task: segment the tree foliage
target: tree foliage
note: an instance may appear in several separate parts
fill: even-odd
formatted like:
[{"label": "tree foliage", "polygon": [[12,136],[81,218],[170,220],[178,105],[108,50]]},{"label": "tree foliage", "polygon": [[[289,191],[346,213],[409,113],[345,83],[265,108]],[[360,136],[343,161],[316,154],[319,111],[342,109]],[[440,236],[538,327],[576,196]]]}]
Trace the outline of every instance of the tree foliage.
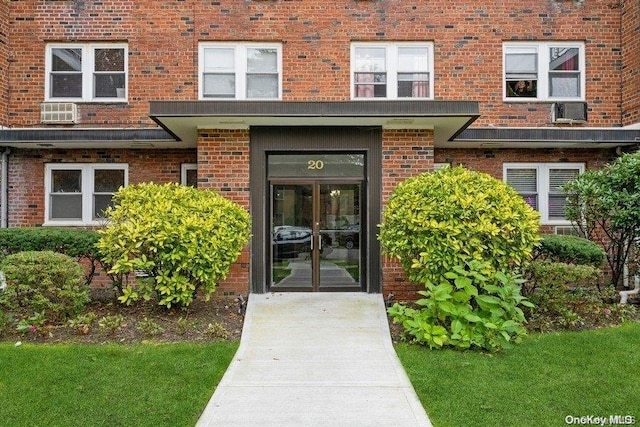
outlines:
[{"label": "tree foliage", "polygon": [[608,265],[612,273],[613,286],[621,287],[625,266],[640,234],[640,153],[624,155],[600,170],[586,172],[564,186],[564,191],[569,195],[566,210],[567,218],[574,222],[588,239],[600,245],[606,252]]},{"label": "tree foliage", "polygon": [[118,275],[129,275],[135,271],[146,273],[149,277],[138,280],[136,286],[128,285],[124,287],[120,301],[130,304],[142,298],[149,299],[156,297],[161,305],[169,307],[173,305],[189,305],[198,290],[202,290],[206,298],[214,291],[218,282],[224,278],[248,241],[250,230],[250,218],[246,210],[215,192],[171,184],[160,185],[151,183],[127,186],[114,195],[114,206],[106,211],[107,227],[100,231],[101,237],[98,243],[103,262],[110,267],[110,273]]}]

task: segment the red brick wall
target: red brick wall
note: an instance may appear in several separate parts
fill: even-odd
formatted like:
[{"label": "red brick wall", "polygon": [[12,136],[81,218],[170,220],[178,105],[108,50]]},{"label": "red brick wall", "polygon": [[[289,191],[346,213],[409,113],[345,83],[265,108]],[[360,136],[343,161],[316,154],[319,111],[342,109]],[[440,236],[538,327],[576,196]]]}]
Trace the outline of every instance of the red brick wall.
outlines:
[{"label": "red brick wall", "polygon": [[617,157],[614,150],[609,149],[509,149],[442,149],[435,150],[435,163],[449,163],[455,166],[460,165],[470,169],[487,173],[498,179],[503,180],[503,163],[524,162],[569,162],[585,163],[586,169],[598,169]]},{"label": "red brick wall", "polygon": [[[249,210],[250,193],[249,188],[249,130],[200,130],[198,140],[198,188],[215,190]],[[220,285],[220,291],[225,295],[247,294],[249,290],[250,276],[249,262],[250,256],[249,245],[243,251],[238,261],[232,266],[228,276]]]},{"label": "red brick wall", "polygon": [[[427,130],[384,130],[382,136],[382,193],[383,209],[393,189],[401,182],[410,177],[433,169],[434,147],[433,131]],[[382,287],[385,297],[390,293],[394,294],[396,300],[416,299],[416,291],[421,288],[408,282],[401,266],[397,260],[384,256],[382,260]]]},{"label": "red brick wall", "polygon": [[476,124],[503,126],[550,126],[550,108],[548,103],[506,104],[502,101],[502,42],[510,40],[585,40],[587,61],[586,92],[590,110],[588,126],[617,126],[621,124],[620,34],[621,8],[607,0],[565,1],[477,2],[458,0],[443,3],[432,0],[417,2],[348,0],[328,2],[313,0],[286,1],[186,0],[95,1],[82,0],[71,2],[44,2],[22,1],[9,2],[11,50],[14,56],[11,71],[10,124],[14,126],[39,126],[39,105],[43,99],[45,43],[55,41],[126,41],[129,45],[129,103],[124,105],[80,104],[81,126],[136,126],[152,124],[148,117],[148,100],[197,99],[197,49],[199,41],[274,41],[283,43],[283,91],[285,100],[349,100],[350,41],[384,41],[427,40],[435,43],[435,99],[480,101],[482,116]]},{"label": "red brick wall", "polygon": [[623,125],[628,125],[640,123],[640,3],[636,0],[624,0],[621,2],[623,7],[622,16],[622,53],[623,57],[622,80],[623,93],[622,106],[622,115]]},{"label": "red brick wall", "polygon": [[128,150],[120,149],[116,150],[13,150],[9,160],[9,227],[42,225],[45,218],[44,201],[45,163],[128,163],[129,184],[153,181],[157,183],[180,182],[181,168],[181,163],[196,163],[196,157],[195,150]]},{"label": "red brick wall", "polygon": [[9,42],[8,38],[9,32],[9,2],[3,0],[0,4],[0,127],[7,125],[8,94],[9,50]]}]

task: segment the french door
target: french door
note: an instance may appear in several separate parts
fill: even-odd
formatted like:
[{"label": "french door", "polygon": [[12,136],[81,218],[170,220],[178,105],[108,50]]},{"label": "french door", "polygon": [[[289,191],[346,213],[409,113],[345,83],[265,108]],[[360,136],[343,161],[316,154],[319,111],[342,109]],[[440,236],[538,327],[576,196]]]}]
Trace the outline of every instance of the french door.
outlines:
[{"label": "french door", "polygon": [[359,180],[343,180],[270,180],[270,213],[269,226],[271,241],[267,276],[270,280],[270,291],[361,291],[363,276],[363,253],[360,248],[365,246],[362,240],[367,233],[363,229],[363,182]]}]

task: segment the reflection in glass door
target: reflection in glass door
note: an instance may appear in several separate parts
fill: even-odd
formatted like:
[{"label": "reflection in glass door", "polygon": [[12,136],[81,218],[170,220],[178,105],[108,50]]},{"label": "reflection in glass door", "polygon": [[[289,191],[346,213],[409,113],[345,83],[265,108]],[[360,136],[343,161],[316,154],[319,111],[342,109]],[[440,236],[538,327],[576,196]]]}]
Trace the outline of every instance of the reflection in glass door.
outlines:
[{"label": "reflection in glass door", "polygon": [[271,215],[270,222],[271,238],[270,287],[272,291],[361,291],[361,279],[361,183],[324,183],[317,181],[306,183],[271,183]]},{"label": "reflection in glass door", "polygon": [[312,255],[313,233],[313,186],[309,184],[301,185],[271,185],[271,206],[272,210],[271,219],[272,244],[271,255],[271,290],[313,290],[313,259]]},{"label": "reflection in glass door", "polygon": [[360,234],[361,220],[360,211],[361,187],[360,183],[342,183],[340,184],[319,184],[319,231],[322,242],[329,242],[330,246],[322,252],[319,267],[319,290],[337,290],[356,291],[360,290],[361,261],[360,246]]}]

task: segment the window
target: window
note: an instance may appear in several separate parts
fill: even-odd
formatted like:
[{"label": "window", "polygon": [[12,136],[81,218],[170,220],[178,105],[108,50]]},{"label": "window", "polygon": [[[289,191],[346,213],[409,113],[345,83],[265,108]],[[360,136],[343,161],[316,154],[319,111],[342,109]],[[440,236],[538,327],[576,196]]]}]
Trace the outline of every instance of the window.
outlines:
[{"label": "window", "polygon": [[197,187],[197,164],[193,163],[185,163],[181,165],[181,185]]},{"label": "window", "polygon": [[529,101],[534,100],[584,100],[585,74],[584,44],[580,43],[519,43],[505,43],[503,50],[504,78],[504,100],[514,101],[521,100]]},{"label": "window", "polygon": [[568,223],[565,216],[564,210],[566,203],[566,195],[561,191],[561,187],[584,171],[584,165],[577,163],[544,163],[540,164],[528,163],[513,163],[504,165],[504,180],[517,190],[529,205],[540,212],[542,224],[564,224]]},{"label": "window", "polygon": [[49,44],[46,50],[46,71],[45,88],[47,101],[117,102],[126,100],[128,57],[126,44]]},{"label": "window", "polygon": [[281,99],[281,46],[277,44],[243,43],[239,44],[223,43],[201,43],[199,50],[199,99]]},{"label": "window", "polygon": [[407,99],[411,98],[426,99],[433,99],[433,47],[431,43],[353,43],[351,49],[352,85],[352,99]]},{"label": "window", "polygon": [[45,191],[46,196],[45,205],[46,225],[74,225],[97,224],[103,217],[103,211],[111,204],[114,193],[121,187],[127,185],[128,177],[128,166],[124,164],[46,164]]}]

